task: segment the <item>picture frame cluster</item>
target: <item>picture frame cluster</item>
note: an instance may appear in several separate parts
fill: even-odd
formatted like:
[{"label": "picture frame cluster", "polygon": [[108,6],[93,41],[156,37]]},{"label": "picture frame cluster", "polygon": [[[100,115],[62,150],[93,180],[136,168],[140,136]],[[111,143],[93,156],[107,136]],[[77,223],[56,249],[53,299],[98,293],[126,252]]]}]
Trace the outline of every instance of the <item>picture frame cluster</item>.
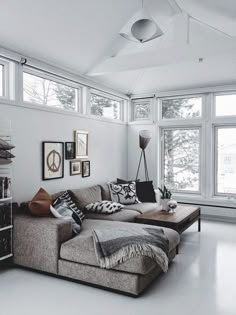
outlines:
[{"label": "picture frame cluster", "polygon": [[64,158],[70,161],[70,176],[79,175],[83,177],[90,177],[90,162],[88,159],[88,132],[84,131],[74,130],[74,141],[70,142],[66,142],[44,141],[42,144],[42,159],[43,163],[42,172],[43,170],[42,179],[47,180],[62,178],[64,177]]}]

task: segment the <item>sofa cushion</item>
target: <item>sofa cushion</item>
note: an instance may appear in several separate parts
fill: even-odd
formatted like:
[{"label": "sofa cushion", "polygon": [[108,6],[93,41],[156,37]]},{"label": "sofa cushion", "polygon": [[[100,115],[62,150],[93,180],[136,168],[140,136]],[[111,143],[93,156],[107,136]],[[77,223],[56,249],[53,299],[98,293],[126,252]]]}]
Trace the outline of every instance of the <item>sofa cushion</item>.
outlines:
[{"label": "sofa cushion", "polygon": [[124,210],[128,209],[130,210],[134,210],[139,213],[142,214],[143,214],[149,211],[154,210],[158,208],[158,204],[156,203],[144,202],[146,203],[140,203],[132,205],[124,205],[126,206],[122,209]]},{"label": "sofa cushion", "polygon": [[[60,252],[60,257],[65,260],[95,266],[99,266],[97,260],[94,247],[94,243],[92,233],[94,229],[113,228],[128,228],[135,223],[120,222],[116,222],[96,220],[91,220],[87,219],[84,220],[83,229],[79,235],[72,239],[62,244]],[[156,264],[151,258],[143,256],[135,257],[111,269],[118,270],[138,274],[146,274],[156,267]],[[169,253],[176,247],[180,240],[179,235],[176,231],[167,228],[163,228],[165,234],[169,240]],[[142,224],[141,226],[147,227],[147,225]],[[153,226],[152,226],[152,228],[158,228]]]},{"label": "sofa cushion", "polygon": [[104,220],[113,221],[130,222],[134,222],[135,218],[139,213],[139,212],[131,210],[124,210],[122,209],[121,211],[111,214],[92,213],[85,212],[85,216],[87,219]]},{"label": "sofa cushion", "polygon": [[84,209],[86,205],[100,201],[102,201],[101,187],[98,185],[90,187],[81,189],[75,189],[71,190],[74,196],[74,200],[76,203],[79,209],[83,210]]},{"label": "sofa cushion", "polygon": [[111,201],[111,195],[110,191],[109,184],[105,183],[103,184],[99,184],[100,188],[101,188],[102,200],[107,200]]}]

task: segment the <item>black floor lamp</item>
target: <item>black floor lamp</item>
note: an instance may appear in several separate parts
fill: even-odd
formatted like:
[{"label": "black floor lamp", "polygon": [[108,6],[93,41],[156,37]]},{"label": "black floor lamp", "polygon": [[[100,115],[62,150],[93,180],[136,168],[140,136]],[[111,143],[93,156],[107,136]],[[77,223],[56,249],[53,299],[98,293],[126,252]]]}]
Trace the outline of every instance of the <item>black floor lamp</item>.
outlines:
[{"label": "black floor lamp", "polygon": [[142,158],[144,161],[144,169],[145,177],[146,181],[149,181],[149,177],[147,163],[146,159],[145,150],[147,146],[151,139],[152,135],[150,131],[148,130],[141,130],[139,134],[139,145],[141,149],[141,152],[138,167],[136,177],[136,181],[138,178],[138,176],[141,164]]}]

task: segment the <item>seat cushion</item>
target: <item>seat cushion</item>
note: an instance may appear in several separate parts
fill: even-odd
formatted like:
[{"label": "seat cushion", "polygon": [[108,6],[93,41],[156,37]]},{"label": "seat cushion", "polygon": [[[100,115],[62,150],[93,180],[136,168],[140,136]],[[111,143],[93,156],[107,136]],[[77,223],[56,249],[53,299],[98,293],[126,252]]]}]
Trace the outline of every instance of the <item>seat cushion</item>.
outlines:
[{"label": "seat cushion", "polygon": [[93,213],[91,213],[85,212],[85,216],[87,219],[104,220],[113,221],[130,222],[134,222],[134,221],[136,217],[139,213],[135,211],[126,209],[127,210],[123,210],[123,208],[121,211],[111,214]]},{"label": "seat cushion", "polygon": [[83,210],[84,209],[86,205],[100,201],[102,201],[102,198],[101,189],[99,185],[96,185],[91,187],[80,189],[75,189],[71,190],[75,198],[74,200],[76,203],[79,209]]},{"label": "seat cushion", "polygon": [[123,210],[127,209],[132,210],[134,210],[139,213],[142,214],[146,213],[146,212],[154,210],[158,208],[158,204],[157,203],[153,203],[143,202],[145,203],[141,203],[130,205],[125,205],[125,208],[124,206]]},{"label": "seat cushion", "polygon": [[[62,244],[60,252],[60,258],[68,261],[91,265],[94,266],[99,266],[97,260],[95,252],[94,243],[92,233],[95,228],[98,229],[109,228],[114,229],[124,227],[128,228],[135,223],[106,221],[85,219],[83,224],[83,228],[80,234],[74,238]],[[111,269],[123,271],[130,273],[141,274],[146,274],[156,267],[156,264],[151,258],[143,256],[135,257],[123,263],[118,265]],[[163,228],[165,234],[169,240],[169,253],[176,247],[179,242],[179,234],[175,231],[167,228]],[[142,224],[141,226],[150,227],[146,225]],[[159,228],[157,227],[152,227],[153,228]]]}]

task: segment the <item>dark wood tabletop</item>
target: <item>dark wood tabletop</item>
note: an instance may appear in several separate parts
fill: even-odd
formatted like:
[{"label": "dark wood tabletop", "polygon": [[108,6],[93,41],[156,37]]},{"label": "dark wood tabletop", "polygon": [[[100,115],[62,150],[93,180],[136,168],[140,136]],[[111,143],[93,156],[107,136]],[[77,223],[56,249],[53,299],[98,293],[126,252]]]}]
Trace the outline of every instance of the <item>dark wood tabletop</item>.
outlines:
[{"label": "dark wood tabletop", "polygon": [[198,231],[200,232],[201,227],[201,223],[200,208],[196,206],[187,206],[178,205],[174,213],[169,213],[158,208],[155,210],[149,211],[136,217],[136,222],[139,223],[148,224],[166,227],[171,228],[175,230],[180,233],[181,233],[185,230],[195,222],[198,221]]}]

